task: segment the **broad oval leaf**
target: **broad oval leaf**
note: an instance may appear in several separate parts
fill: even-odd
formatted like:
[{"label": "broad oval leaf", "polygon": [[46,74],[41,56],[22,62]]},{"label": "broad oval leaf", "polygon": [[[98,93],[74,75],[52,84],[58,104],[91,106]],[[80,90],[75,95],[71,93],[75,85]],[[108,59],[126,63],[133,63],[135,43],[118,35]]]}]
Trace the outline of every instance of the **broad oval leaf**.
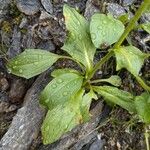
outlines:
[{"label": "broad oval leaf", "polygon": [[140,70],[144,62],[144,58],[145,59],[149,56],[146,54],[141,52],[140,50],[133,46],[129,46],[125,47],[121,47],[117,49],[114,49],[115,54],[117,63],[116,71],[117,69],[117,71],[123,68],[125,68],[135,76],[138,76]]},{"label": "broad oval leaf", "polygon": [[97,100],[97,95],[93,92],[95,91],[91,90],[83,96],[80,108],[81,110],[81,112],[83,119],[84,122],[89,121],[90,117],[90,115],[89,111],[92,100],[93,99]]},{"label": "broad oval leaf", "polygon": [[77,70],[68,68],[63,68],[65,69],[58,69],[54,70],[51,74],[52,77],[57,77],[63,74],[70,73],[74,73],[80,75],[81,75]]},{"label": "broad oval leaf", "polygon": [[97,13],[93,15],[91,19],[90,26],[90,31],[93,44],[94,42],[95,47],[100,48],[101,48],[103,44],[110,45],[116,42],[120,37],[124,31],[124,26],[122,22],[114,18],[112,17],[114,16],[108,15],[108,16],[103,14],[99,14]]},{"label": "broad oval leaf", "polygon": [[106,79],[98,79],[90,82],[92,83],[105,82],[107,82],[115,86],[120,86],[121,84],[121,78],[120,77],[116,75],[112,75],[112,76]]},{"label": "broad oval leaf", "polygon": [[77,94],[65,103],[64,103],[61,105],[59,105],[55,108],[51,110],[49,110],[43,123],[42,128],[42,132],[43,142],[44,144],[48,144],[52,143],[57,140],[65,133],[69,131],[74,128],[74,127],[82,122],[82,116],[80,112],[80,105],[84,91],[82,90],[80,90]]},{"label": "broad oval leaf", "polygon": [[48,69],[51,66],[60,58],[60,56],[49,52],[47,51],[42,50],[38,49],[27,49],[22,53],[9,61],[7,65],[8,70],[12,73],[18,76],[23,77],[28,79],[41,73]]},{"label": "broad oval leaf", "polygon": [[49,108],[50,109],[52,109],[58,105],[65,103],[71,96],[76,94],[78,92],[82,85],[83,79],[83,77],[75,73],[65,73],[67,74],[63,74],[53,79],[45,88],[42,92],[40,98],[40,103]]},{"label": "broad oval leaf", "polygon": [[93,59],[96,49],[93,44],[90,37],[89,30],[89,24],[85,18],[81,15],[73,8],[70,7],[66,5],[64,5],[63,12],[65,19],[65,21],[66,27],[69,32],[68,38],[66,40],[62,49],[69,53],[72,57],[82,64],[90,71],[93,65]]},{"label": "broad oval leaf", "polygon": [[105,99],[106,100],[113,103],[118,105],[127,110],[130,112],[136,112],[135,106],[134,103],[134,96],[131,94],[125,91],[121,90],[117,89],[119,88],[108,86],[94,86],[93,89],[95,91],[99,94],[103,96]]},{"label": "broad oval leaf", "polygon": [[137,96],[136,95],[135,102],[135,106],[138,114],[140,118],[144,123],[149,124],[150,124],[150,94],[145,92],[146,93],[141,94],[143,95]]}]

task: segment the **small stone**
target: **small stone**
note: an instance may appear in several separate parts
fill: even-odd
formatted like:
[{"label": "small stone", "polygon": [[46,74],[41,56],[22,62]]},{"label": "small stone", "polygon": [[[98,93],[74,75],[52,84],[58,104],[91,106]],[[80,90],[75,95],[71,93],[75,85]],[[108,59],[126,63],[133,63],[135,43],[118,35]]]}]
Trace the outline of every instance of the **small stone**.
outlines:
[{"label": "small stone", "polygon": [[109,13],[113,15],[113,16],[117,18],[118,17],[122,15],[126,14],[126,12],[124,8],[116,3],[109,3],[107,7],[108,14]]},{"label": "small stone", "polygon": [[40,4],[39,0],[17,0],[17,6],[18,8],[21,12],[26,14],[27,15],[33,15],[39,12],[40,8]]},{"label": "small stone", "polygon": [[9,103],[3,101],[1,102],[0,103],[0,113],[6,112],[7,108],[8,110],[9,104]]},{"label": "small stone", "polygon": [[26,90],[25,83],[22,79],[15,79],[12,83],[10,88],[9,97],[11,102],[13,103],[18,102],[22,100]]},{"label": "small stone", "polygon": [[141,22],[144,23],[149,23],[150,21],[150,13],[143,13],[142,17],[141,18]]},{"label": "small stone", "polygon": [[24,19],[23,17],[19,26],[20,29],[21,27],[21,29],[25,27],[26,26],[28,21],[26,17],[24,17]]},{"label": "small stone", "polygon": [[53,12],[53,6],[50,0],[41,0],[41,2],[44,8],[48,13],[52,14]]},{"label": "small stone", "polygon": [[40,21],[44,20],[52,18],[51,17],[51,15],[45,11],[41,11],[41,14],[39,19]]},{"label": "small stone", "polygon": [[8,104],[9,100],[8,93],[4,91],[0,91],[0,102],[7,102]]},{"label": "small stone", "polygon": [[0,81],[0,88],[2,91],[6,91],[9,87],[9,84],[6,78],[1,78]]},{"label": "small stone", "polygon": [[15,111],[17,108],[17,106],[15,105],[11,105],[7,108],[9,109],[6,109],[6,113],[9,112]]},{"label": "small stone", "polygon": [[9,8],[8,10],[9,5],[13,2],[10,0],[0,0],[0,25],[5,18],[9,12]]},{"label": "small stone", "polygon": [[13,33],[12,42],[10,47],[7,52],[8,57],[11,58],[15,57],[17,55],[21,52],[21,32],[17,29],[19,28],[15,27]]},{"label": "small stone", "polygon": [[132,5],[135,1],[136,0],[123,0],[123,6],[128,6]]},{"label": "small stone", "polygon": [[92,0],[88,0],[86,4],[86,7],[84,15],[86,19],[90,20],[91,16],[95,13],[100,12],[100,10],[95,6],[93,4]]},{"label": "small stone", "polygon": [[102,140],[97,138],[94,142],[90,145],[89,150],[103,150],[103,147],[105,143],[105,140]]},{"label": "small stone", "polygon": [[55,46],[51,40],[44,40],[40,42],[37,46],[37,48],[50,51],[50,52],[54,52],[55,50]]}]

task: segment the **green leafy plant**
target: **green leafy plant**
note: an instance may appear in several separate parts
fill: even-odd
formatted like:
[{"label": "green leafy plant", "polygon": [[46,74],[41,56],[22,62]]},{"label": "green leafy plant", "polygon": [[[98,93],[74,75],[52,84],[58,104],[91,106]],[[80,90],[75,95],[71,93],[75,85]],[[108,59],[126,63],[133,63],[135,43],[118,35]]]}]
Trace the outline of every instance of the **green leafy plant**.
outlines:
[{"label": "green leafy plant", "polygon": [[[149,3],[149,0],[144,0],[134,17],[130,21],[126,29],[122,22],[114,18],[110,15],[106,15],[97,13],[93,15],[90,22],[89,22],[73,8],[72,8],[64,4],[63,10],[66,27],[69,32],[66,40],[62,49],[67,52],[70,56],[64,56],[51,53],[50,52],[37,49],[30,49],[26,50],[22,53],[8,62],[7,67],[10,72],[14,74],[28,79],[46,70],[50,67],[59,59],[65,58],[73,60],[81,67],[81,71],[67,68],[54,70],[51,74],[53,79],[45,88],[42,92],[40,98],[40,103],[48,109],[48,112],[42,126],[43,143],[48,144],[53,142],[60,138],[65,133],[69,131],[79,124],[87,121],[90,119],[90,115],[89,111],[92,100],[97,100],[97,96],[100,95],[107,101],[118,105],[129,111],[130,113],[138,115],[141,120],[148,126],[150,123],[150,87],[143,81],[139,75],[139,72],[144,62],[150,55],[142,52],[137,48],[132,45],[126,46],[121,46],[122,42],[126,39],[129,33],[135,26],[137,21]],[[116,60],[116,71],[120,70],[124,68],[130,72],[137,80],[143,88],[145,92],[139,96],[135,96],[128,92],[121,90],[118,88],[121,84],[120,76],[114,75],[106,79],[102,79],[92,80],[93,76],[100,67],[112,56],[115,56]],[[108,53],[95,65],[93,60],[97,48],[101,49],[105,43],[109,48]],[[98,84],[107,82],[112,85],[96,85]]]}]

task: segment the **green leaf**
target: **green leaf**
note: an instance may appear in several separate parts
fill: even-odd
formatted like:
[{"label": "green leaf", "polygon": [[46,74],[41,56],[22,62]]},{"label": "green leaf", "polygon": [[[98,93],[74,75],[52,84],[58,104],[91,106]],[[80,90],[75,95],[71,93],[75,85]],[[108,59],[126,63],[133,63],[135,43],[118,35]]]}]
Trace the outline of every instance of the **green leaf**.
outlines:
[{"label": "green leaf", "polygon": [[72,97],[70,100],[65,103],[61,105],[58,105],[57,107],[50,111],[50,109],[48,112],[42,126],[42,131],[43,143],[45,144],[49,144],[54,142],[60,138],[63,134],[69,131],[74,128],[74,127],[82,122],[82,116],[80,112],[80,104],[82,100],[82,97],[84,92],[85,91],[81,90],[75,95],[77,96]]},{"label": "green leaf", "polygon": [[92,81],[90,82],[92,83],[105,82],[107,82],[115,86],[120,86],[121,84],[121,78],[120,77],[116,75],[112,75],[110,78],[104,79],[100,79]]},{"label": "green leaf", "polygon": [[108,86],[94,86],[93,89],[95,91],[99,94],[103,96],[105,99],[106,100],[113,103],[118,105],[127,110],[130,112],[136,112],[133,99],[134,99],[133,95],[125,91],[117,89],[119,88]]},{"label": "green leaf", "polygon": [[143,54],[140,50],[133,46],[129,46],[125,47],[121,47],[117,49],[114,50],[116,56],[117,64],[116,70],[118,71],[119,70],[123,68],[125,68],[135,76],[138,76],[140,70],[144,62],[144,59],[148,57],[148,55],[144,53]]},{"label": "green leaf", "polygon": [[75,73],[65,73],[67,74],[63,74],[53,79],[45,88],[42,92],[40,98],[40,103],[49,108],[50,109],[52,109],[58,105],[65,103],[71,96],[76,94],[78,92],[82,85],[83,77]]},{"label": "green leaf", "polygon": [[90,37],[89,30],[89,24],[83,16],[78,13],[75,9],[70,7],[66,5],[64,5],[63,12],[65,19],[65,21],[66,27],[69,32],[68,38],[67,39],[62,48],[64,50],[69,53],[72,57],[82,64],[90,71],[93,65],[93,59],[96,49],[93,44]]},{"label": "green leaf", "polygon": [[135,101],[135,106],[138,114],[140,118],[144,123],[149,124],[150,124],[150,94],[145,92],[146,93],[144,93],[140,96],[136,96]]},{"label": "green leaf", "polygon": [[63,74],[70,73],[74,73],[80,75],[81,75],[77,70],[68,68],[63,68],[65,69],[58,69],[54,70],[51,74],[52,77],[57,77]]},{"label": "green leaf", "polygon": [[114,16],[109,15],[107,16],[103,14],[97,14],[99,13],[95,14],[94,14],[91,19],[90,26],[90,31],[92,40],[95,46],[95,47],[100,48],[101,48],[103,44],[111,45],[112,44],[116,42],[120,37],[124,31],[124,26],[122,22],[114,18],[112,17]]},{"label": "green leaf", "polygon": [[61,56],[51,53],[47,51],[36,49],[27,49],[22,53],[9,61],[7,65],[8,70],[12,73],[18,76],[20,76],[28,79],[41,73],[42,72],[44,72],[46,70],[56,62]]},{"label": "green leaf", "polygon": [[130,19],[129,13],[125,13],[127,14],[124,14],[118,17],[119,20],[124,24],[128,23],[129,21],[129,17]]},{"label": "green leaf", "polygon": [[142,24],[141,26],[144,30],[150,34],[150,23],[144,23],[146,24]]},{"label": "green leaf", "polygon": [[83,96],[81,106],[81,113],[83,117],[83,121],[85,122],[89,120],[90,119],[90,115],[89,111],[92,100],[93,99],[97,100],[97,95],[92,91],[94,90],[90,90],[88,93]]}]

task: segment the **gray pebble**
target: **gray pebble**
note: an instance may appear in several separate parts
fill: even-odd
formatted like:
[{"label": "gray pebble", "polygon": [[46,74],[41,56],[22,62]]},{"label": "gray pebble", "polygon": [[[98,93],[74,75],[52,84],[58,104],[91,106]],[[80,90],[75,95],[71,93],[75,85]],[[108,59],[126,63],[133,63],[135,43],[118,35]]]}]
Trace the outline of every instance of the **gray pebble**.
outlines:
[{"label": "gray pebble", "polygon": [[24,19],[23,17],[19,26],[20,29],[21,27],[21,29],[25,27],[27,25],[28,21],[26,17],[24,17]]},{"label": "gray pebble", "polygon": [[11,3],[11,0],[0,0],[0,23],[3,21],[8,12],[8,8]]},{"label": "gray pebble", "polygon": [[51,52],[54,52],[55,50],[55,46],[51,40],[44,40],[46,41],[41,41],[37,46],[37,48],[47,50]]},{"label": "gray pebble", "polygon": [[48,13],[52,14],[53,12],[53,6],[50,0],[41,0],[41,2],[44,8]]},{"label": "gray pebble", "polygon": [[89,150],[103,150],[103,147],[105,143],[105,140],[104,140],[97,138],[96,139],[90,146]]},{"label": "gray pebble", "polygon": [[52,17],[50,14],[45,11],[41,11],[41,14],[39,18],[40,21],[44,20],[49,19]]},{"label": "gray pebble", "polygon": [[149,23],[150,21],[150,13],[144,13],[141,18],[142,23]]},{"label": "gray pebble", "polygon": [[18,31],[17,27],[15,27],[13,32],[12,41],[11,45],[7,52],[8,57],[11,58],[12,58],[21,52],[21,33],[22,32]]},{"label": "gray pebble", "polygon": [[37,13],[38,11],[39,13],[40,8],[40,4],[39,0],[17,0],[17,6],[18,8],[21,12],[26,14],[27,15],[33,15]]},{"label": "gray pebble", "polygon": [[11,102],[13,103],[17,102],[22,101],[22,99],[26,91],[25,82],[21,79],[17,79],[13,80],[13,81],[10,88],[9,97]]},{"label": "gray pebble", "polygon": [[136,1],[134,0],[123,0],[123,6],[127,6],[131,5]]},{"label": "gray pebble", "polygon": [[93,5],[92,0],[88,0],[86,4],[86,7],[84,15],[87,20],[90,20],[91,17],[94,13],[99,12],[101,11],[97,8],[97,7]]},{"label": "gray pebble", "polygon": [[125,14],[126,13],[124,8],[121,6],[115,3],[109,3],[107,7],[108,14],[109,13],[113,15],[113,16],[117,18],[118,17]]}]

